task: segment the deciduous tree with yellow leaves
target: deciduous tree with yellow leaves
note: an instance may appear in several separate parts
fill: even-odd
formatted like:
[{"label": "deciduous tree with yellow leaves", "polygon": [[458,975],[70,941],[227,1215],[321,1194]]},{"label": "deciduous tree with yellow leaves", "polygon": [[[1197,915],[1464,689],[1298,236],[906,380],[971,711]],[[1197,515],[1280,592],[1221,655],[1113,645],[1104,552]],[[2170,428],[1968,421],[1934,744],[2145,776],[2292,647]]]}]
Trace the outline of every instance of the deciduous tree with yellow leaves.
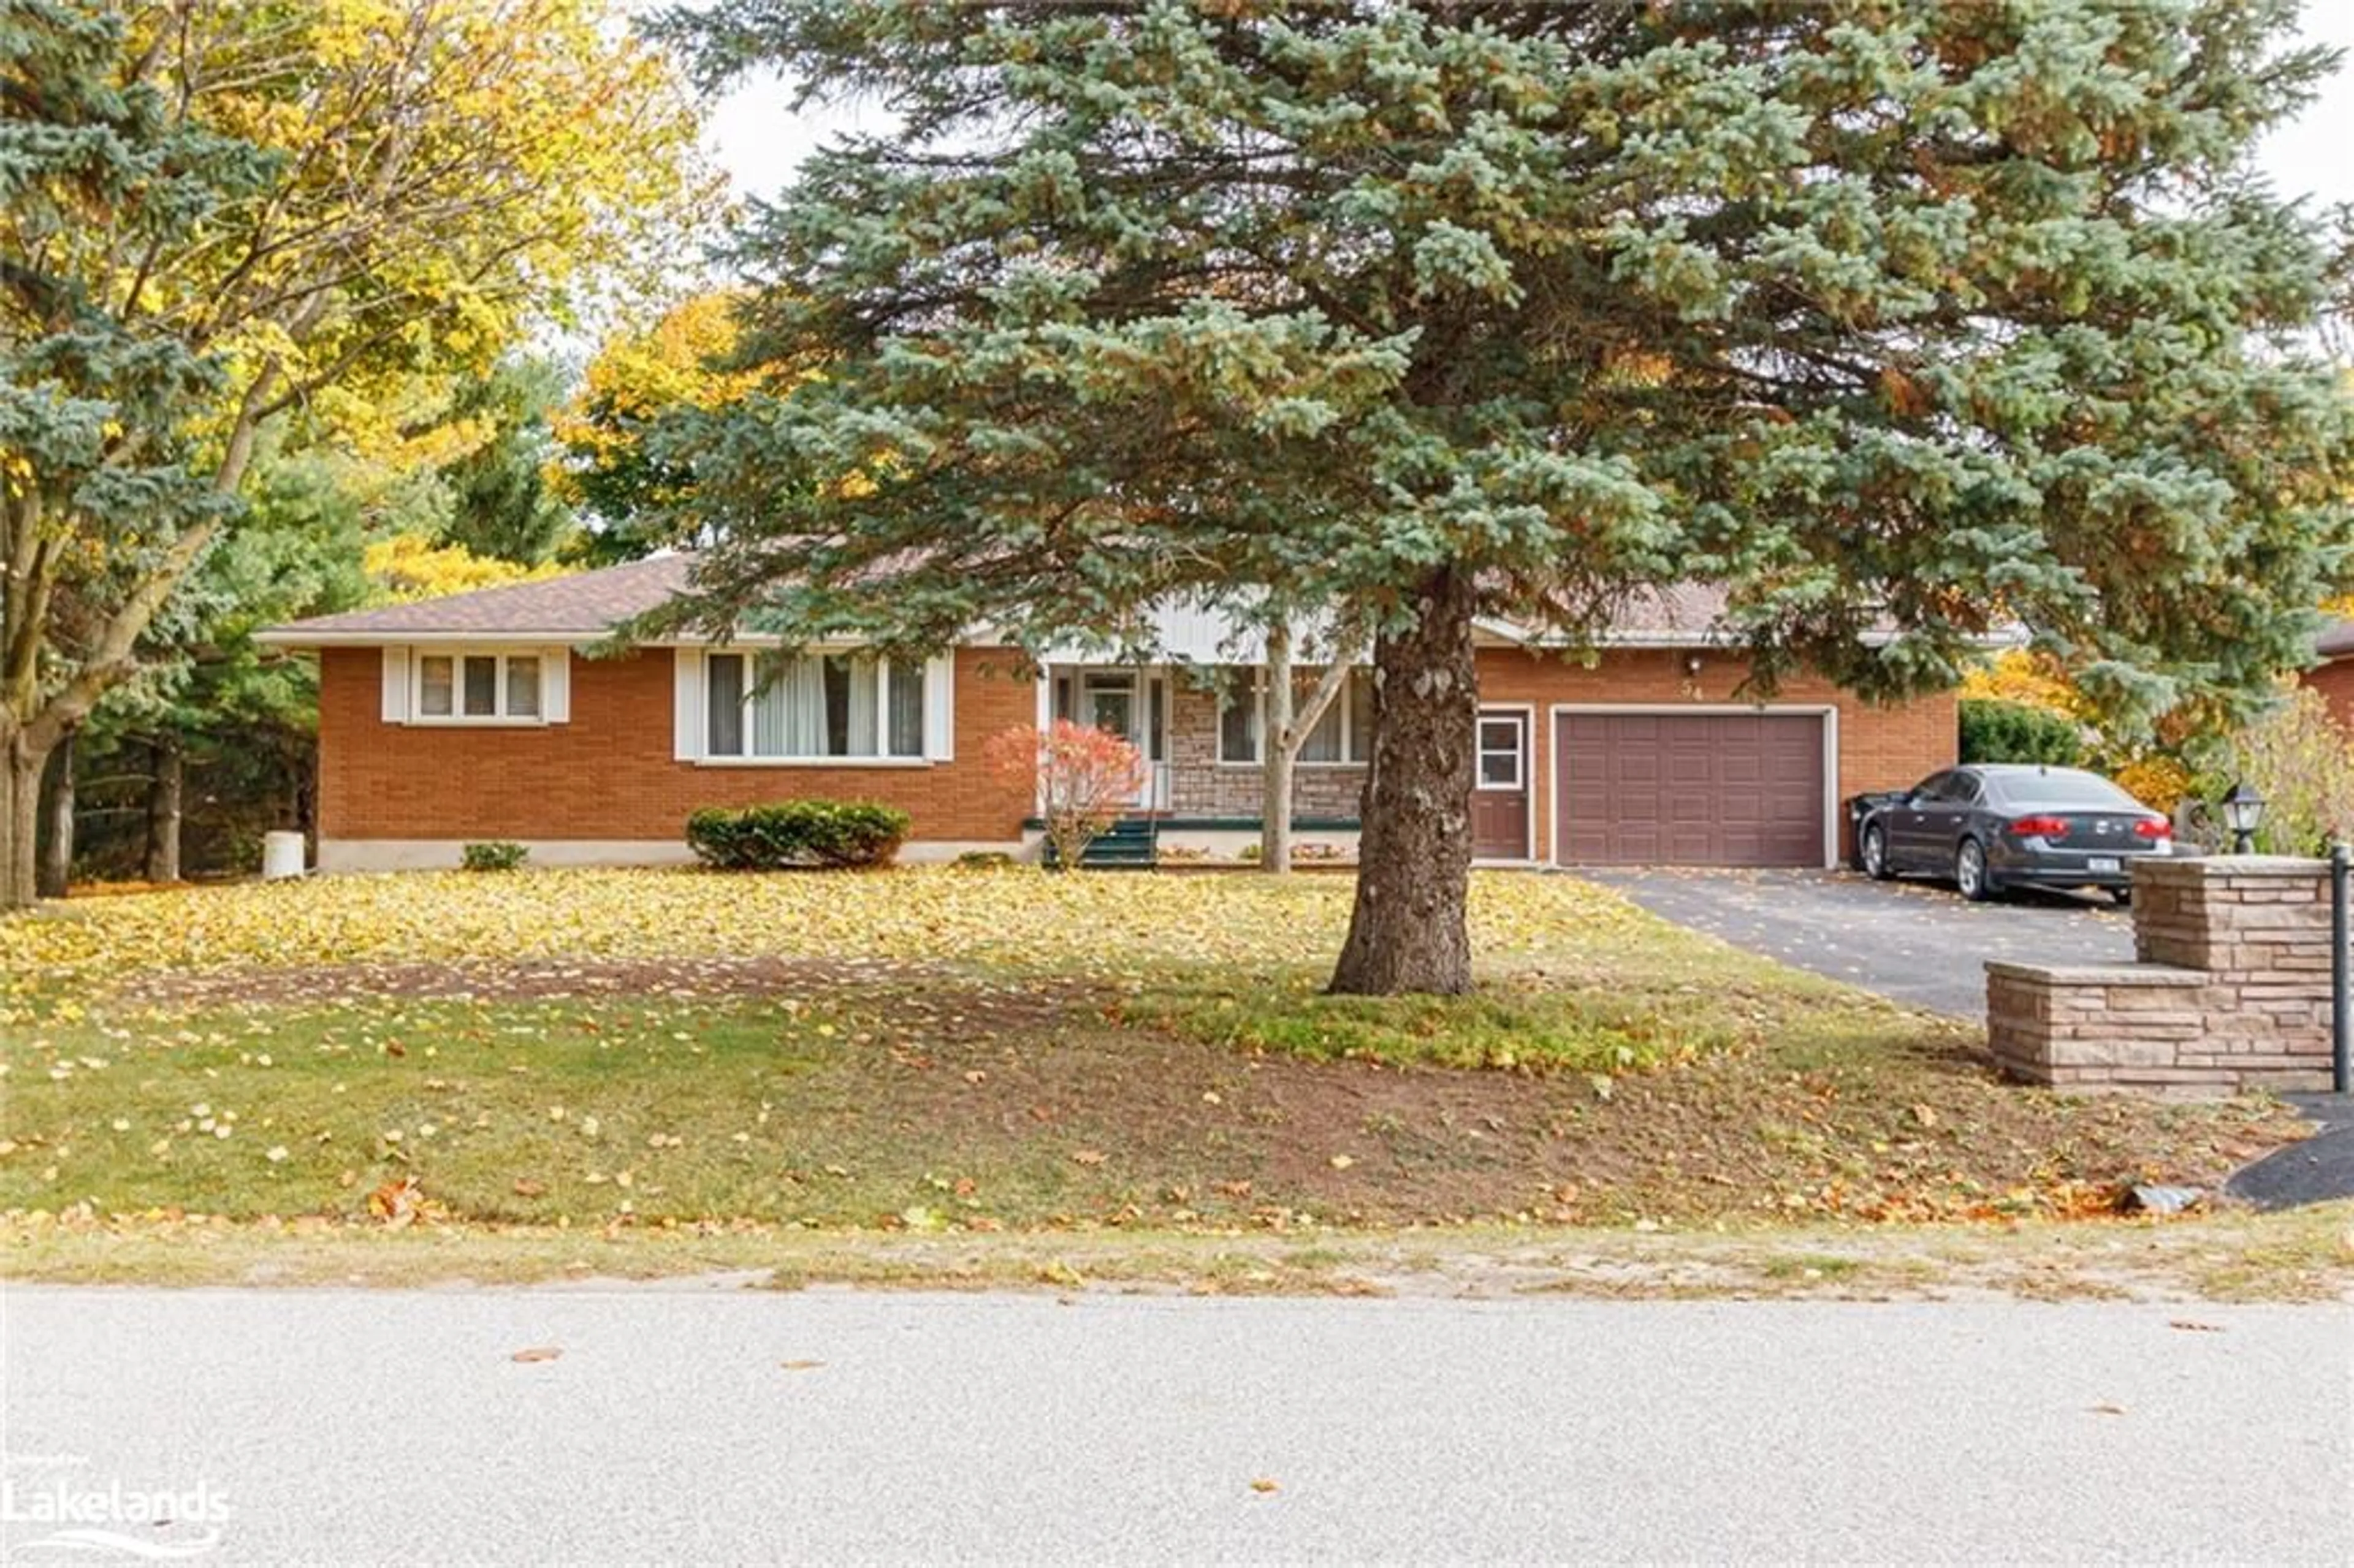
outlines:
[{"label": "deciduous tree with yellow leaves", "polygon": [[366,546],[363,559],[364,570],[381,602],[403,603],[539,580],[564,574],[565,567],[553,562],[526,566],[494,556],[480,556],[459,545],[438,545],[418,535],[398,535]]},{"label": "deciduous tree with yellow leaves", "polygon": [[30,901],[34,798],[47,754],[137,670],[154,618],[227,527],[264,428],[297,417],[322,429],[354,430],[381,420],[379,391],[422,368],[482,368],[535,316],[561,315],[581,290],[685,230],[698,121],[664,54],[630,37],[619,0],[326,0],[232,5],[204,0],[0,0],[0,909]]},{"label": "deciduous tree with yellow leaves", "polygon": [[591,526],[578,543],[578,553],[599,566],[639,557],[663,545],[685,542],[677,535],[677,505],[692,481],[684,463],[667,455],[657,429],[662,422],[720,408],[756,388],[759,376],[726,368],[737,345],[737,291],[722,290],[695,295],[671,307],[651,324],[629,323],[610,334],[586,368],[581,387],[550,428],[567,457],[560,472],[562,493],[588,514]]}]

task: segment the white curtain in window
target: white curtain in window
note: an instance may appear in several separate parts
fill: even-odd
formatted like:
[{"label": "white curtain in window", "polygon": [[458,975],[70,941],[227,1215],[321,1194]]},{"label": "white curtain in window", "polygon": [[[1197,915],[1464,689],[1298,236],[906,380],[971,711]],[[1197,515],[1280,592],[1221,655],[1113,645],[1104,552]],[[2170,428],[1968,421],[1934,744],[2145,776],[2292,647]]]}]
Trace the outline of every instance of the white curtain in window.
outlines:
[{"label": "white curtain in window", "polygon": [[455,666],[452,657],[440,655],[428,655],[419,659],[419,713],[429,716],[446,716],[454,714]]},{"label": "white curtain in window", "polygon": [[879,734],[878,665],[872,657],[835,657],[828,662],[838,666],[846,677],[847,690],[846,743],[837,755],[869,757],[880,755]]},{"label": "white curtain in window", "polygon": [[[763,655],[748,673],[735,655],[713,654],[706,662],[705,688],[709,726],[708,754],[781,758],[922,756],[925,737],[927,682],[921,664],[893,667],[886,706],[882,663],[871,656],[853,654],[806,655],[787,660]],[[745,705],[749,710],[748,746],[744,745],[729,718],[746,679],[757,683]]]},{"label": "white curtain in window", "polygon": [[764,757],[811,757],[826,755],[826,715],[824,681],[820,660],[805,657],[784,662],[762,661],[761,684],[752,703],[753,755]]}]

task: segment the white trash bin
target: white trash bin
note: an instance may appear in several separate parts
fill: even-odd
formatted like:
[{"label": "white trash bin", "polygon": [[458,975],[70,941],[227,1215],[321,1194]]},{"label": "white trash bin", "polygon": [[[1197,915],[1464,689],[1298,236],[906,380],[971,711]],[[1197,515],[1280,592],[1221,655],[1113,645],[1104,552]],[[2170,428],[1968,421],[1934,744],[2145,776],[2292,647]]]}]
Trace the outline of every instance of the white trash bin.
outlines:
[{"label": "white trash bin", "polygon": [[304,834],[292,831],[273,831],[264,834],[262,874],[264,880],[286,879],[302,876],[306,872]]}]

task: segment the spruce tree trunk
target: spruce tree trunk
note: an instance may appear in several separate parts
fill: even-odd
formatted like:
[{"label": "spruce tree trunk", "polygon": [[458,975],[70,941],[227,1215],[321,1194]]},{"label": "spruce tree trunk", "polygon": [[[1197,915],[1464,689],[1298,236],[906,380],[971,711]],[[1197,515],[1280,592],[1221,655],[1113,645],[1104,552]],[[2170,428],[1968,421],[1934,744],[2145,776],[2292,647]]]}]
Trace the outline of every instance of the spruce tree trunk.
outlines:
[{"label": "spruce tree trunk", "polygon": [[1377,637],[1374,651],[1374,744],[1363,800],[1359,869],[1351,926],[1329,990],[1337,994],[1463,993],[1471,986],[1466,906],[1471,852],[1470,800],[1478,701],[1473,639],[1473,586],[1469,570],[1440,569],[1417,585],[1416,626]]},{"label": "spruce tree trunk", "polygon": [[33,749],[25,732],[0,710],[0,911],[29,907],[36,900],[36,849],[41,782],[47,756]]},{"label": "spruce tree trunk", "polygon": [[1292,798],[1296,747],[1294,744],[1294,700],[1290,632],[1288,626],[1278,623],[1267,630],[1266,643],[1266,695],[1261,742],[1263,779],[1261,869],[1269,874],[1285,875],[1290,871]]},{"label": "spruce tree trunk", "polygon": [[36,893],[42,897],[62,898],[68,895],[74,849],[75,810],[75,735],[69,731],[52,751],[48,762],[42,811],[48,821],[48,839],[37,858],[35,879]]},{"label": "spruce tree trunk", "polygon": [[176,736],[167,736],[151,747],[152,774],[146,801],[146,844],[144,876],[149,883],[166,884],[180,881],[182,815],[184,773],[183,754]]}]

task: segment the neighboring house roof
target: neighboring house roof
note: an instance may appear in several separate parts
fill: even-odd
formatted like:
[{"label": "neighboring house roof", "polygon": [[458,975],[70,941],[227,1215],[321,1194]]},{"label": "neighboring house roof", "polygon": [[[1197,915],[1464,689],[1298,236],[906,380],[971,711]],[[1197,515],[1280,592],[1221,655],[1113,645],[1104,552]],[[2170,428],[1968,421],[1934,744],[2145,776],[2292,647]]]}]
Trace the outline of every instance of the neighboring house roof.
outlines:
[{"label": "neighboring house roof", "polygon": [[2354,656],[2354,620],[2334,620],[2326,626],[2317,638],[2316,652],[2323,661]]},{"label": "neighboring house roof", "polygon": [[[685,591],[695,556],[674,553],[567,577],[302,620],[268,629],[258,637],[264,643],[297,647],[441,641],[536,640],[579,642],[595,641]],[[1630,595],[1596,641],[1603,647],[1691,648],[1731,641],[1722,624],[1727,595],[1713,585],[1683,584],[1639,589]],[[1257,662],[1264,657],[1264,636],[1214,609],[1166,606],[1153,613],[1156,643],[1163,658],[1198,662]],[[1500,621],[1486,620],[1480,630],[1493,641],[1549,645],[1559,640]],[[2354,622],[2341,622],[2348,652],[2354,652]]]}]

